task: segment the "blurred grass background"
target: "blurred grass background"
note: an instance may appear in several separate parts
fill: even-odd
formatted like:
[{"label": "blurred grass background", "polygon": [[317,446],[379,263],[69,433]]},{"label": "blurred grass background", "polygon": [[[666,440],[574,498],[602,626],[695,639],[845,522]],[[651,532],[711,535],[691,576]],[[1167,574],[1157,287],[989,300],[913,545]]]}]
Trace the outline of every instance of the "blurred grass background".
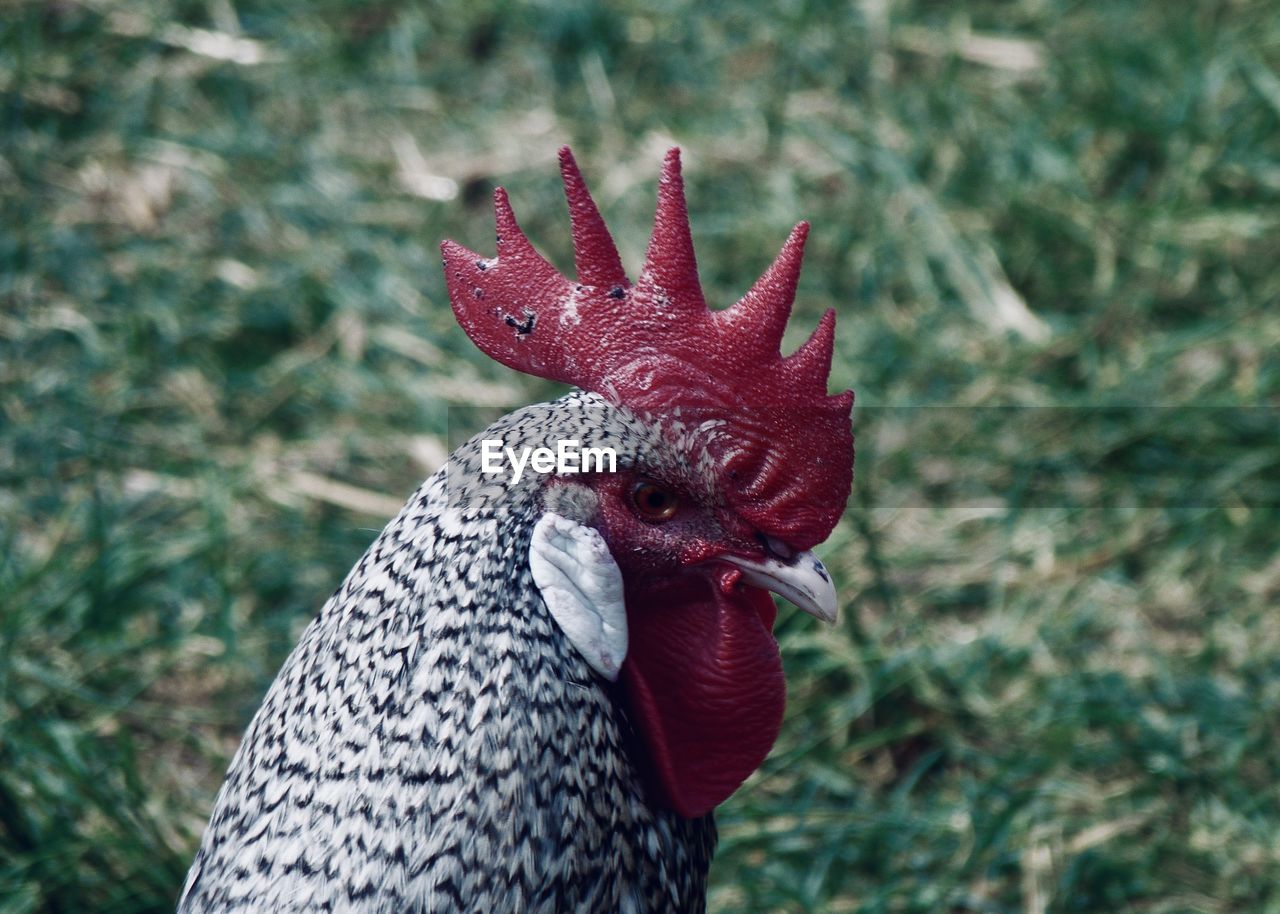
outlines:
[{"label": "blurred grass background", "polygon": [[[826,550],[846,600],[836,633],[786,611],[779,627],[791,685],[788,723],[770,762],[723,809],[711,907],[717,911],[954,912],[1280,912],[1280,577],[1277,408],[1280,396],[1280,11],[1272,1],[879,0],[740,4],[217,0],[3,0],[0,24],[0,911],[170,911],[239,734],[298,633],[408,493],[444,459],[450,406],[525,404],[555,391],[485,360],[452,322],[437,260],[444,236],[490,251],[492,186],[507,185],[530,236],[562,266],[571,262],[554,149],[571,142],[633,271],[642,257],[662,150],[681,144],[707,299],[728,304],[753,282],[799,217],[814,222],[793,341],[830,305],[841,313],[833,387],[857,388],[858,482],[846,516]],[[1077,480],[1058,498],[1021,498],[1041,472]],[[1119,409],[1082,425],[1070,418],[1102,403]]]}]

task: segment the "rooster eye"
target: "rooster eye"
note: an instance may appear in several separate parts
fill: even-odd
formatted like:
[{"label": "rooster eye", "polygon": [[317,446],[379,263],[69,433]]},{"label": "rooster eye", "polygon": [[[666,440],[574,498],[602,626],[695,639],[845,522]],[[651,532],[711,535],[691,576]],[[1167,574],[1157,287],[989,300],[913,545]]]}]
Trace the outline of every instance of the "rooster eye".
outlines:
[{"label": "rooster eye", "polygon": [[647,521],[656,523],[668,520],[674,515],[678,506],[678,500],[672,492],[652,482],[640,482],[632,489],[632,500],[639,515]]}]

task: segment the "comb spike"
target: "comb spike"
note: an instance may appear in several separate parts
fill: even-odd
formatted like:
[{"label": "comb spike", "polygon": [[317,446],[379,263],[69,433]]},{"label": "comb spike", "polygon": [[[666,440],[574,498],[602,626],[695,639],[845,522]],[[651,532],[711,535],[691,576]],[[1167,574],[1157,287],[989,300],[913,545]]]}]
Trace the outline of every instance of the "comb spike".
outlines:
[{"label": "comb spike", "polygon": [[556,268],[537,251],[519,226],[505,190],[499,186],[494,193],[495,225],[497,237],[497,261],[503,268],[503,274],[509,276],[521,273],[530,287],[557,288],[570,285]]},{"label": "comb spike", "polygon": [[523,258],[531,255],[542,259],[521,229],[515,216],[505,189],[497,186],[494,192],[495,225],[497,237],[497,256]]},{"label": "comb spike", "polygon": [[674,146],[666,155],[659,183],[655,222],[638,286],[653,299],[661,297],[672,306],[688,312],[705,312],[706,304],[698,277],[681,171],[680,150]]},{"label": "comb spike", "polygon": [[590,193],[569,147],[564,145],[559,152],[560,168],[571,219],[575,264],[578,282],[585,285],[607,287],[624,287],[629,285],[614,241]]},{"label": "comb spike", "polygon": [[800,275],[804,249],[810,223],[802,221],[793,228],[777,257],[746,294],[732,307],[715,315],[724,332],[733,334],[742,340],[754,352],[775,357],[780,356],[780,345],[793,305]]},{"label": "comb spike", "polygon": [[[559,378],[565,370],[565,355],[549,333],[545,333],[545,320],[572,291],[572,284],[534,248],[520,228],[505,191],[500,187],[493,192],[498,256],[492,260],[451,241],[441,245],[446,282],[454,314],[470,338],[491,357],[511,367],[545,377]],[[543,320],[544,330],[538,331],[538,321]]]},{"label": "comb spike", "polygon": [[828,309],[807,341],[791,355],[782,360],[781,374],[798,389],[822,396],[826,394],[827,381],[833,358],[835,323],[835,309]]}]

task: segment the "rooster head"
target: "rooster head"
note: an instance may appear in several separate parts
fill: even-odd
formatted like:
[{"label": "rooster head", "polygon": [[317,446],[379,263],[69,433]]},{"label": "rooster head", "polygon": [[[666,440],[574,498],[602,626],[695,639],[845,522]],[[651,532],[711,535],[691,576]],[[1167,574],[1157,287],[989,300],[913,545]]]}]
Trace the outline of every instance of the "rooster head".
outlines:
[{"label": "rooster head", "polygon": [[795,296],[808,224],[796,225],[775,261],[741,300],[726,310],[709,310],[698,279],[677,148],[668,152],[660,179],[655,224],[638,281],[629,282],[611,237],[567,147],[559,160],[572,222],[576,281],[566,278],[534,249],[519,227],[503,189],[496,190],[497,256],[489,259],[449,241],[442,245],[447,286],[457,320],[480,349],[508,367],[582,388],[633,419],[617,472],[548,479],[546,509],[531,535],[530,567],[548,608],[589,663],[608,679],[620,678],[663,796],[681,815],[700,816],[722,802],[763,760],[778,735],[786,695],[781,663],[772,628],[776,613],[770,590],[827,622],[834,621],[838,602],[829,575],[811,550],[832,532],[850,493],[853,471],[852,392],[826,393],[834,342],[835,312],[827,311],[806,343],[786,358],[779,347]]}]

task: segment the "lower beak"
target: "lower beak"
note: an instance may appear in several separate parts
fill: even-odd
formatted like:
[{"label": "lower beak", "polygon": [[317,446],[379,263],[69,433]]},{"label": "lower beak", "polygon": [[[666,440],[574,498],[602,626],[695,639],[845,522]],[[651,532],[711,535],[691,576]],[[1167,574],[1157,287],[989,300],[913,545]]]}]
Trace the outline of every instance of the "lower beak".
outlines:
[{"label": "lower beak", "polygon": [[739,568],[748,582],[785,598],[806,612],[825,622],[832,623],[836,621],[838,608],[836,591],[826,568],[811,550],[795,553],[787,560],[769,557],[759,561],[729,554],[717,556],[717,560],[729,563]]}]

